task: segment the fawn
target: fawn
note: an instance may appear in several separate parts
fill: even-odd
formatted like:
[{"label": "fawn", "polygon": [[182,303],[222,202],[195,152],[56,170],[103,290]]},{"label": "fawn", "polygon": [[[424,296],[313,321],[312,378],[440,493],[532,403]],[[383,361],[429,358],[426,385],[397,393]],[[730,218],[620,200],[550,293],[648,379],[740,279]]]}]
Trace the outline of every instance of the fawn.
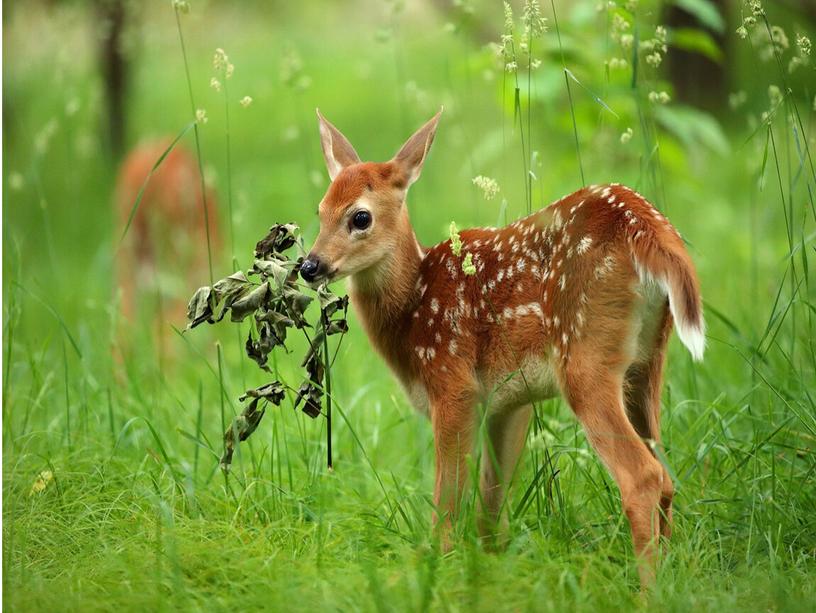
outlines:
[{"label": "fawn", "polygon": [[[504,228],[480,228],[462,231],[460,257],[452,252],[450,239],[427,249],[419,244],[411,225],[405,200],[408,187],[418,179],[436,131],[441,110],[404,144],[392,160],[384,163],[362,162],[349,141],[318,113],[322,147],[332,183],[319,206],[320,233],[299,272],[312,285],[350,276],[350,298],[370,339],[401,382],[416,407],[431,417],[436,452],[435,519],[446,549],[457,512],[479,416],[478,403],[488,404],[486,449],[482,455],[479,524],[484,536],[507,529],[503,501],[526,438],[533,402],[562,392],[620,489],[623,509],[629,520],[643,586],[653,581],[658,537],[670,535],[673,489],[669,474],[653,452],[659,440],[660,391],[666,345],[674,322],[680,338],[697,361],[702,358],[705,341],[701,300],[696,273],[680,237],[667,219],[635,191],[618,184],[586,187]],[[470,253],[476,274],[463,274],[462,259]]]},{"label": "fawn", "polygon": [[[163,325],[156,342],[164,349],[166,321],[183,321],[186,307],[186,291],[192,281],[208,274],[206,225],[204,221],[201,184],[196,158],[178,144],[171,150],[150,177],[151,169],[172,142],[168,139],[144,142],[134,148],[122,162],[116,179],[115,204],[117,219],[115,240],[119,241],[144,182],[149,177],[137,210],[116,254],[116,283],[122,292],[122,309],[126,322],[133,324],[145,299],[156,302],[152,320]],[[217,204],[214,194],[207,190],[210,243],[214,249],[219,243]]]}]

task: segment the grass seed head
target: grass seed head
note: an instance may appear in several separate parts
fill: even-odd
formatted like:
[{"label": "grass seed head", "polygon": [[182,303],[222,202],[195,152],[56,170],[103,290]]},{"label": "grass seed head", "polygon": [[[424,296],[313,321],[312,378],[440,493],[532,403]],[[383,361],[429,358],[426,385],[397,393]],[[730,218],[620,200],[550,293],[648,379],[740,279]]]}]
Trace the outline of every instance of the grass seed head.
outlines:
[{"label": "grass seed head", "polygon": [[501,191],[498,182],[494,179],[486,176],[478,175],[472,179],[472,183],[482,190],[485,200],[491,200]]}]

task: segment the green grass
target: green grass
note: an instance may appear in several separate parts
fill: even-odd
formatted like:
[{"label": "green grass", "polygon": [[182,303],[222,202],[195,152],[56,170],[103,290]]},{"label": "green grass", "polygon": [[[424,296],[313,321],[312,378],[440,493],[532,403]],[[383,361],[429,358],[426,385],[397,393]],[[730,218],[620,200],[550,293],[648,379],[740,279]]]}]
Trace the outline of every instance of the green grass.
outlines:
[{"label": "green grass", "polygon": [[[469,494],[456,550],[442,557],[431,538],[433,448],[430,424],[412,408],[383,363],[375,358],[354,315],[332,372],[334,473],[325,471],[325,423],[292,411],[292,397],[268,413],[255,435],[239,447],[228,481],[217,468],[223,420],[240,411],[239,394],[267,378],[242,356],[232,325],[175,335],[185,322],[160,322],[171,341],[161,362],[153,343],[152,297],[144,298],[144,318],[130,324],[140,340],[123,366],[111,360],[119,309],[112,277],[115,242],[121,234],[110,209],[114,170],[96,134],[102,107],[92,43],[93,20],[81,3],[10,11],[4,18],[3,397],[3,603],[12,610],[307,608],[385,610],[609,609],[812,610],[816,605],[816,377],[814,256],[816,179],[805,145],[814,153],[813,67],[784,77],[791,91],[768,129],[759,124],[770,83],[784,84],[773,61],[758,72],[755,48],[734,39],[727,71],[730,89],[747,91],[747,104],[712,121],[673,103],[656,111],[646,94],[671,87],[658,71],[645,66],[633,90],[630,70],[606,73],[602,62],[613,54],[605,15],[594,13],[594,2],[556,3],[560,41],[552,27],[532,48],[544,62],[530,77],[520,69],[518,103],[509,76],[499,70],[471,33],[474,21],[483,19],[499,38],[501,8],[477,3],[476,13],[442,16],[426,8],[393,13],[360,5],[337,7],[199,4],[181,19],[197,106],[208,109],[209,123],[200,127],[203,167],[219,194],[218,212],[227,236],[229,189],[238,265],[247,266],[253,244],[273,222],[298,221],[308,245],[317,233],[316,205],[326,185],[314,107],[342,129],[364,158],[385,159],[443,102],[446,107],[429,161],[408,199],[421,242],[441,241],[451,220],[464,227],[498,222],[549,202],[587,182],[620,181],[634,186],[663,209],[686,238],[701,278],[709,327],[707,360],[696,366],[675,338],[670,346],[663,403],[664,454],[677,484],[675,529],[651,597],[640,596],[628,529],[616,489],[562,400],[546,402],[538,409],[546,428],[529,443],[510,502],[512,539],[505,553],[484,552],[471,526],[475,495]],[[163,2],[142,12],[133,35],[134,68],[128,139],[179,133],[190,121],[190,103],[173,13]],[[207,88],[215,47],[224,47],[237,68],[231,81],[228,161],[222,95]],[[312,85],[301,90],[280,81],[279,62],[289,49],[298,53]],[[303,340],[293,339],[290,354],[276,353],[275,367],[292,386],[299,385]],[[497,178],[503,190],[497,200],[485,202],[470,181],[477,173]],[[798,15],[770,14],[793,33],[815,29]],[[213,253],[216,279],[233,271],[231,252]],[[659,13],[643,9],[636,22],[647,38]],[[51,119],[58,123],[48,146],[38,153],[36,139]],[[44,469],[55,477],[40,494],[30,490]],[[579,79],[567,93],[564,66]],[[526,141],[513,126],[516,103]],[[635,130],[630,144],[618,139],[628,126]],[[255,100],[246,110],[235,103],[246,94]],[[351,10],[353,27],[337,29]],[[383,41],[377,31],[397,26]],[[191,133],[182,142],[195,152]]]}]

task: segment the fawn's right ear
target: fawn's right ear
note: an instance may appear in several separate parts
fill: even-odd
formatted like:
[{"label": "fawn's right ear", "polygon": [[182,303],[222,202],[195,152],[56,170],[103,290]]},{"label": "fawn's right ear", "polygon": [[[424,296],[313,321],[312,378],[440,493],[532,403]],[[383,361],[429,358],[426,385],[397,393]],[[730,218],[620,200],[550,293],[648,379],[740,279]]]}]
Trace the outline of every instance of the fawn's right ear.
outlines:
[{"label": "fawn's right ear", "polygon": [[360,158],[349,141],[338,129],[324,118],[317,109],[321,140],[321,144],[330,179],[333,181],[343,168],[361,162]]}]

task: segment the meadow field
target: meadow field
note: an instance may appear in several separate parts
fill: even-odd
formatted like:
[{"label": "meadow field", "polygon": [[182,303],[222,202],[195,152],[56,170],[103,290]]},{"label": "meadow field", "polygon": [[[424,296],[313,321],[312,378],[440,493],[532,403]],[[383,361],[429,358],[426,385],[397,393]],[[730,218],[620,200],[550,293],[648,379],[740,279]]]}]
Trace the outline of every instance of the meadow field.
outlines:
[{"label": "meadow field", "polygon": [[[186,320],[160,318],[158,291],[141,291],[138,314],[124,318],[116,266],[124,226],[113,210],[114,182],[121,155],[111,134],[98,46],[110,26],[99,3],[35,1],[3,4],[2,535],[3,604],[9,611],[138,610],[667,610],[816,611],[816,57],[811,52],[816,16],[809,1],[587,0],[541,2],[544,30],[531,3],[473,0],[354,2],[128,2],[122,44],[129,67],[121,134],[125,151],[147,139],[181,137],[177,146],[199,156],[223,238],[211,251],[215,279],[252,265],[252,249],[273,223],[296,222],[307,249],[318,232],[317,206],[328,185],[315,108],[346,133],[364,159],[383,161],[441,106],[445,108],[429,159],[408,197],[411,219],[423,245],[445,241],[451,221],[462,227],[505,224],[589,183],[624,182],[651,200],[681,232],[700,275],[708,327],[706,360],[696,364],[674,336],[668,352],[659,458],[668,465],[676,487],[674,529],[652,590],[641,594],[628,526],[616,487],[563,400],[540,402],[510,500],[510,541],[505,551],[491,552],[479,541],[473,518],[477,495],[469,490],[453,551],[442,554],[431,530],[434,452],[430,421],[415,411],[350,311],[348,335],[331,338],[334,470],[326,469],[326,421],[293,409],[294,394],[268,411],[253,437],[239,446],[229,476],[220,471],[223,426],[242,410],[239,395],[271,379],[243,354],[248,324],[219,323],[182,333]],[[273,373],[297,390],[306,343],[292,333],[287,350],[273,353]],[[167,292],[184,301],[210,278],[190,279],[175,261],[158,261],[156,273],[174,277]],[[231,75],[212,64],[216,48],[226,51]],[[168,228],[168,240],[185,242],[184,229]]]}]

